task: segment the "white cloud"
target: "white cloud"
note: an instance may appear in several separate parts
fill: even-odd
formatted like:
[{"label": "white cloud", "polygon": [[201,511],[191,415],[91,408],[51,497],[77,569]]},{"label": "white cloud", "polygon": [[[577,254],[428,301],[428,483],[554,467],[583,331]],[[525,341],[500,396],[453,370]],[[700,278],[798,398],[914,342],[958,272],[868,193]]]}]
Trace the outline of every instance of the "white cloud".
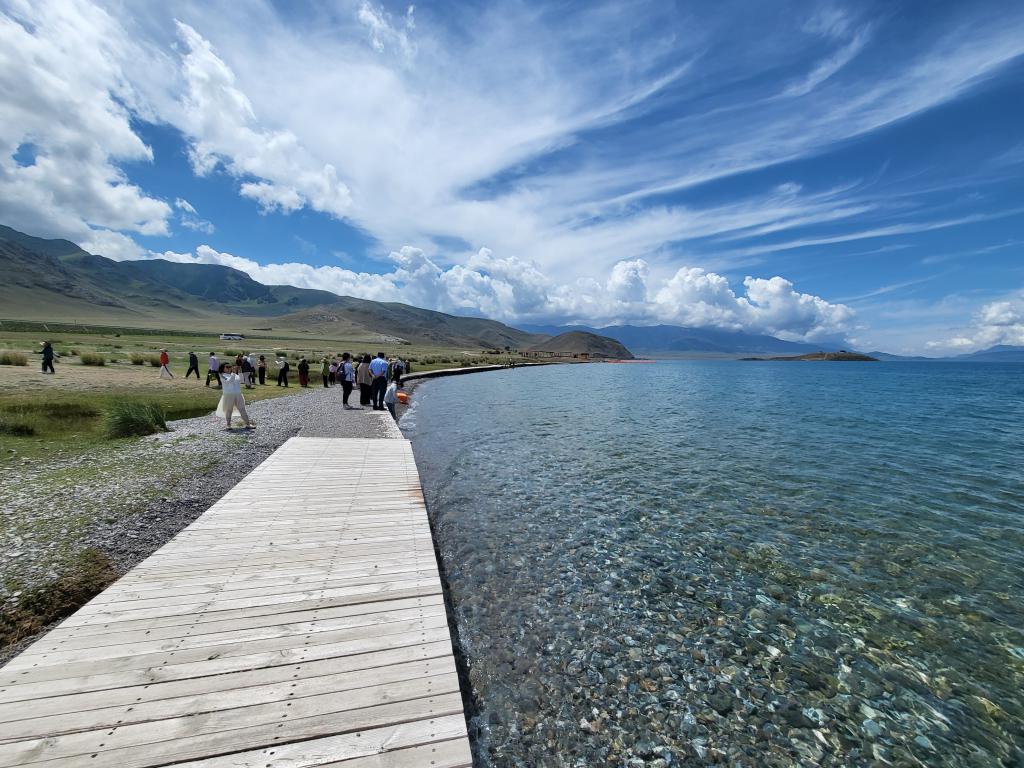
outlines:
[{"label": "white cloud", "polygon": [[148,257],[191,263],[219,264],[241,270],[259,282],[318,289],[379,301],[397,301],[459,314],[479,314],[508,321],[554,321],[608,323],[625,320],[645,324],[667,322],[700,327],[710,326],[773,334],[798,340],[840,339],[854,328],[855,314],[849,307],[796,291],[792,283],[778,276],[768,279],[748,277],[744,280],[745,295],[737,296],[723,276],[688,267],[681,268],[661,286],[649,286],[649,269],[643,261],[623,261],[613,266],[605,283],[585,278],[570,284],[557,284],[545,277],[535,265],[515,259],[497,259],[485,249],[468,259],[468,267],[458,264],[443,269],[421,250],[407,245],[388,255],[393,269],[383,274],[365,273],[332,266],[315,267],[299,262],[262,265],[254,261],[202,245],[193,253],[149,253]]},{"label": "white cloud", "polygon": [[[129,121],[139,101],[125,69],[137,50],[120,34],[118,22],[101,9],[86,2],[38,3],[12,0],[0,16],[0,219],[41,235],[84,239],[93,237],[92,228],[129,231],[150,235],[166,234],[171,207],[130,183],[118,165],[125,161],[151,161],[152,152],[133,131]],[[14,158],[22,146],[32,146],[33,163],[21,165]]]},{"label": "white cloud", "polygon": [[197,174],[206,175],[222,164],[228,172],[243,179],[257,176],[258,182],[245,181],[240,187],[240,193],[257,201],[265,211],[279,210],[290,212],[305,206],[342,218],[352,204],[348,187],[339,180],[334,165],[315,160],[292,131],[285,129],[269,129],[262,126],[248,97],[237,86],[234,72],[214,51],[212,45],[189,25],[179,21],[176,28],[187,50],[181,61],[186,90],[181,102],[181,127],[192,140],[190,159]]},{"label": "white cloud", "polygon": [[986,348],[1000,344],[1018,346],[1024,346],[1024,290],[1004,298],[990,302],[982,306],[975,315],[971,326],[944,340],[929,342],[927,346],[934,351],[949,350],[967,352]]},{"label": "white cloud", "polygon": [[215,226],[211,222],[200,217],[197,211],[191,203],[181,197],[175,199],[175,207],[180,211],[179,218],[179,223],[186,228],[191,230],[208,234],[213,234],[215,230]]}]

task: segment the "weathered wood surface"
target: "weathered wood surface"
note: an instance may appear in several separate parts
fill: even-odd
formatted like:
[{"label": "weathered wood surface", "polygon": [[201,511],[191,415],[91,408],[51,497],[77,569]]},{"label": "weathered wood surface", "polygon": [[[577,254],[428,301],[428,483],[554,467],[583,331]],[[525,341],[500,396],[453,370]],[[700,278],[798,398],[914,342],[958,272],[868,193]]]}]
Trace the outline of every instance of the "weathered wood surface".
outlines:
[{"label": "weathered wood surface", "polygon": [[0,766],[148,768],[154,766],[309,766],[458,768],[472,763],[436,560],[412,449],[406,440],[291,439],[178,536],[0,670]]}]

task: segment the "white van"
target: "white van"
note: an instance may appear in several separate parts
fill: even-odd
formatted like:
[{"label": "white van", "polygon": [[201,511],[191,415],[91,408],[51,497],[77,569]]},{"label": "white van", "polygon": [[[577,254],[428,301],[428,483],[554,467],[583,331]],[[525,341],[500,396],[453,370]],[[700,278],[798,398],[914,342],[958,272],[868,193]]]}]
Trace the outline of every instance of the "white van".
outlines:
[{"label": "white van", "polygon": [[222,333],[219,338],[225,341],[240,341],[245,339],[244,335],[236,333]]}]

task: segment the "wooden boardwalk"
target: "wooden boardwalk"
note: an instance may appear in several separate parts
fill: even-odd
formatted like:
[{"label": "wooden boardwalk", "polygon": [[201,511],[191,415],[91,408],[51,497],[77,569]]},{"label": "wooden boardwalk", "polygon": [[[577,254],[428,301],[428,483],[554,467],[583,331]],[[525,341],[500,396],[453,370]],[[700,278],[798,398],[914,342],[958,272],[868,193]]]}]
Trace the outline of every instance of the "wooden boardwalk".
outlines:
[{"label": "wooden boardwalk", "polygon": [[292,438],[178,536],[0,670],[0,766],[224,766],[448,767],[471,766],[465,720],[432,540],[411,447],[406,440]]}]

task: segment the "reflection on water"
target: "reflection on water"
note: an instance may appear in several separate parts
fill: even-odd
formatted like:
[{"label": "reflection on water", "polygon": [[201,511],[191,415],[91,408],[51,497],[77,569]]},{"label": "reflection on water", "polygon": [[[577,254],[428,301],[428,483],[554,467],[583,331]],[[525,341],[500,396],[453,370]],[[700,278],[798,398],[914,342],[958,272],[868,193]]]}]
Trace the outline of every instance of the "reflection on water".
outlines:
[{"label": "reflection on water", "polygon": [[642,366],[594,365],[515,370],[439,380],[417,390],[417,405],[403,425],[414,442],[479,710],[472,724],[480,762],[500,766],[737,764],[744,765],[1017,765],[1024,761],[1024,478],[1024,365],[685,362]]}]

